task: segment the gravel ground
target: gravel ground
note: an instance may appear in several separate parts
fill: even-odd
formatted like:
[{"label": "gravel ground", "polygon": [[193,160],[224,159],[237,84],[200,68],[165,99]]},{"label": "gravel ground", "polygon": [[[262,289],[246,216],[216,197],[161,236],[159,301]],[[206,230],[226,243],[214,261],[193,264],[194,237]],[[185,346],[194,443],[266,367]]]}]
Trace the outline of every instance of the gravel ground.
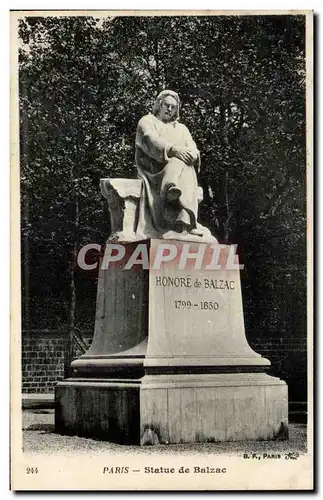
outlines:
[{"label": "gravel ground", "polygon": [[[141,455],[149,455],[158,453],[163,455],[172,454],[230,454],[235,455],[243,453],[246,449],[246,442],[206,443],[149,446],[145,447],[119,445],[110,442],[72,436],[64,436],[54,433],[54,410],[24,410],[23,415],[23,448],[25,453],[39,453],[48,455],[99,454],[109,452],[109,454],[132,453],[137,453]],[[248,453],[280,453],[306,453],[306,424],[289,424],[290,436],[288,441],[248,441],[247,448]]]}]

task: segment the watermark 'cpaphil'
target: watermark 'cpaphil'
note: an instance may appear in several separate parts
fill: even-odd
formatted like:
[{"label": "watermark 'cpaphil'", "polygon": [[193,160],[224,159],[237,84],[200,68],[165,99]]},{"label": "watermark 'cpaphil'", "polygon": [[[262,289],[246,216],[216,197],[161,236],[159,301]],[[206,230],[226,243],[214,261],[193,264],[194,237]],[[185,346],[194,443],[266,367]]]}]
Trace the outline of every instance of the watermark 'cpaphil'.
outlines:
[{"label": "watermark 'cpaphil'", "polygon": [[[94,243],[87,244],[79,250],[77,261],[80,268],[87,271],[94,270],[98,268],[105,270],[115,266],[130,270],[135,268],[154,271],[158,271],[162,267],[168,266],[181,270],[187,270],[192,269],[199,270],[204,269],[209,271],[225,269],[226,270],[241,270],[245,266],[239,263],[237,251],[237,245],[225,245],[218,243],[207,244],[183,243],[166,242],[160,243],[154,248],[149,248],[146,243],[140,243],[133,245],[117,243],[110,243],[106,244],[105,248],[98,244]],[[93,251],[97,252],[97,259],[90,263],[86,261],[89,253],[93,254]]]}]

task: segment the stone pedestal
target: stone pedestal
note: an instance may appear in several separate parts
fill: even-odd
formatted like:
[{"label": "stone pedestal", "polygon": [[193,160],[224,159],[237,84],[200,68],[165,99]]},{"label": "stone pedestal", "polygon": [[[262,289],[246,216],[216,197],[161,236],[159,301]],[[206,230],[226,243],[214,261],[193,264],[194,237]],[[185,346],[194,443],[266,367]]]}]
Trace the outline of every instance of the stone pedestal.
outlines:
[{"label": "stone pedestal", "polygon": [[[239,270],[229,263],[231,247],[222,247],[217,269],[212,258],[214,248],[213,244],[168,240],[151,239],[124,244],[125,250],[123,259],[110,264],[109,268],[100,270],[98,286],[95,331],[92,344],[87,353],[72,363],[73,377],[58,383],[56,390],[55,426],[57,432],[104,439],[126,444],[149,444],[261,439],[286,439],[288,434],[288,410],[287,387],[284,382],[265,373],[271,363],[251,349],[245,335]],[[136,265],[129,269],[124,268],[139,244],[142,251]],[[158,265],[158,255],[166,255],[173,251],[174,258]],[[144,252],[150,255],[149,269],[144,269]]]}]

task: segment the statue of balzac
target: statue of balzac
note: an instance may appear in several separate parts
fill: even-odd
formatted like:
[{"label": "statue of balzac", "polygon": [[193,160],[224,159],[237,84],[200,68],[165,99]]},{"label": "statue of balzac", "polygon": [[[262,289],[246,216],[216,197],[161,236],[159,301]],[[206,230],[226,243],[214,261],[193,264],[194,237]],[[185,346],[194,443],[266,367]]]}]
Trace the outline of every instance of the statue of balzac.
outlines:
[{"label": "statue of balzac", "polygon": [[196,171],[199,172],[200,166],[200,154],[194,141],[187,127],[179,121],[180,99],[176,92],[169,90],[164,90],[157,97],[152,112],[142,117],[138,124],[136,138],[136,162],[139,178],[143,180],[140,201],[137,234],[157,234],[165,237],[169,234],[178,234],[202,238],[213,238],[209,230],[198,223],[197,219],[200,188],[198,186]]}]

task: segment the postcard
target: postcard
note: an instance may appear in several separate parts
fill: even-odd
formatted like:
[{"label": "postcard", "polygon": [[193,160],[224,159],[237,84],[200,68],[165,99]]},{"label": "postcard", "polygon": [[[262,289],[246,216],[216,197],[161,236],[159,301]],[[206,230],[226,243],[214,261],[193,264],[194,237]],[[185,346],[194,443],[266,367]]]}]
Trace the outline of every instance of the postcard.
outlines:
[{"label": "postcard", "polygon": [[29,11],[11,11],[11,490],[206,491],[313,490],[313,217],[313,13],[309,11]]}]

